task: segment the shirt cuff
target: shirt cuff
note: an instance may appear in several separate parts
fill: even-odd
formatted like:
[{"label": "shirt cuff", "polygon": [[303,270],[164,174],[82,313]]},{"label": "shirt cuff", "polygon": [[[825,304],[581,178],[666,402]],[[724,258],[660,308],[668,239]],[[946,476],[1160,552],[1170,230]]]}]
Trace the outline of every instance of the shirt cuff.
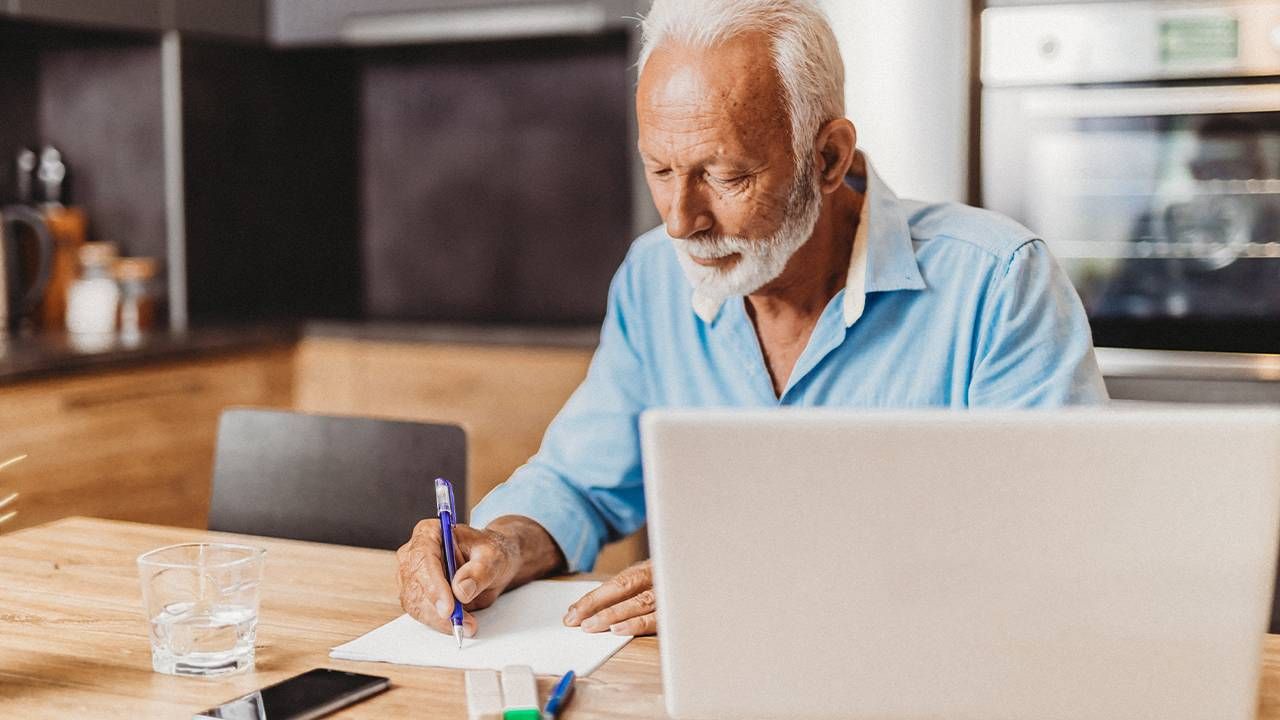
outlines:
[{"label": "shirt cuff", "polygon": [[584,500],[577,491],[558,478],[515,477],[490,491],[472,510],[469,524],[476,528],[483,528],[499,517],[506,515],[517,515],[530,518],[543,527],[551,536],[565,556],[569,572],[586,572],[593,568],[600,549],[602,533],[589,513],[583,506]]}]

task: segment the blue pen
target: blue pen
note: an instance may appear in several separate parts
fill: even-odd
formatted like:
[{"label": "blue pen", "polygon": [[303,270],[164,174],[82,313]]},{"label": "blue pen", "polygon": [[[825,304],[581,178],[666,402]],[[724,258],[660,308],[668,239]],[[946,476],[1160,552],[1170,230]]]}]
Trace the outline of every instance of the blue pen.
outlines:
[{"label": "blue pen", "polygon": [[[454,512],[454,494],[450,481],[438,477],[435,482],[437,513],[442,529],[442,539],[447,568],[447,575],[451,586],[457,568],[454,550],[453,530],[456,520]],[[459,650],[462,646],[463,626],[463,607],[455,595],[453,612],[450,619]]]},{"label": "blue pen", "polygon": [[563,709],[572,695],[575,677],[575,672],[571,670],[562,677],[553,690],[544,708],[544,714],[551,718],[556,718]]}]

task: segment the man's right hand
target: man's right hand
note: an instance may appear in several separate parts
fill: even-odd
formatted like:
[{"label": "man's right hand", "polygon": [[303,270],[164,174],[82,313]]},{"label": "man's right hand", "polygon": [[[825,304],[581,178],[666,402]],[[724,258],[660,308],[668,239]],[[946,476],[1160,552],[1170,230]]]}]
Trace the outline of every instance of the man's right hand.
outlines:
[{"label": "man's right hand", "polygon": [[435,518],[419,521],[410,540],[397,551],[401,605],[405,611],[420,622],[444,634],[452,634],[451,616],[455,597],[464,604],[464,635],[471,637],[477,633],[477,623],[470,611],[488,607],[503,592],[564,567],[564,561],[558,547],[542,527],[528,517],[506,516],[494,520],[486,529],[476,529],[466,525],[456,525],[454,529],[455,555],[459,564],[451,585],[446,577],[440,523]]}]

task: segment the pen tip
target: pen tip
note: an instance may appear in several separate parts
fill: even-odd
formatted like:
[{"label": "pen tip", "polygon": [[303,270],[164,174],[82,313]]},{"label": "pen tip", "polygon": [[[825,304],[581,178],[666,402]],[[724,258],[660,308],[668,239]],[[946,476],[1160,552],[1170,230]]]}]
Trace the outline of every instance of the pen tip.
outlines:
[{"label": "pen tip", "polygon": [[454,633],[457,643],[458,650],[462,648],[462,638],[463,634],[461,626],[453,626]]}]

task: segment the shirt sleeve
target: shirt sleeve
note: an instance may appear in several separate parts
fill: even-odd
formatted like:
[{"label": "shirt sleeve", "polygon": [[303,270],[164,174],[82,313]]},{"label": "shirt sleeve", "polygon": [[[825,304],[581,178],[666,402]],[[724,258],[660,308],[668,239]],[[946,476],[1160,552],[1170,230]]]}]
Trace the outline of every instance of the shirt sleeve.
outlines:
[{"label": "shirt sleeve", "polygon": [[1003,273],[994,278],[981,315],[973,373],[969,389],[970,407],[1032,408],[1106,403],[1108,395],[1096,360],[1087,316],[1075,288],[1040,239],[1024,243],[1013,253]]},{"label": "shirt sleeve", "polygon": [[628,321],[635,318],[629,262],[625,262],[612,281],[600,341],[585,379],[548,428],[538,453],[483,499],[471,513],[471,525],[481,528],[502,515],[525,515],[542,525],[559,545],[572,572],[592,570],[601,546],[638,530],[644,524],[645,512],[639,443],[638,419],[647,402],[648,389],[640,353],[628,328]]}]

